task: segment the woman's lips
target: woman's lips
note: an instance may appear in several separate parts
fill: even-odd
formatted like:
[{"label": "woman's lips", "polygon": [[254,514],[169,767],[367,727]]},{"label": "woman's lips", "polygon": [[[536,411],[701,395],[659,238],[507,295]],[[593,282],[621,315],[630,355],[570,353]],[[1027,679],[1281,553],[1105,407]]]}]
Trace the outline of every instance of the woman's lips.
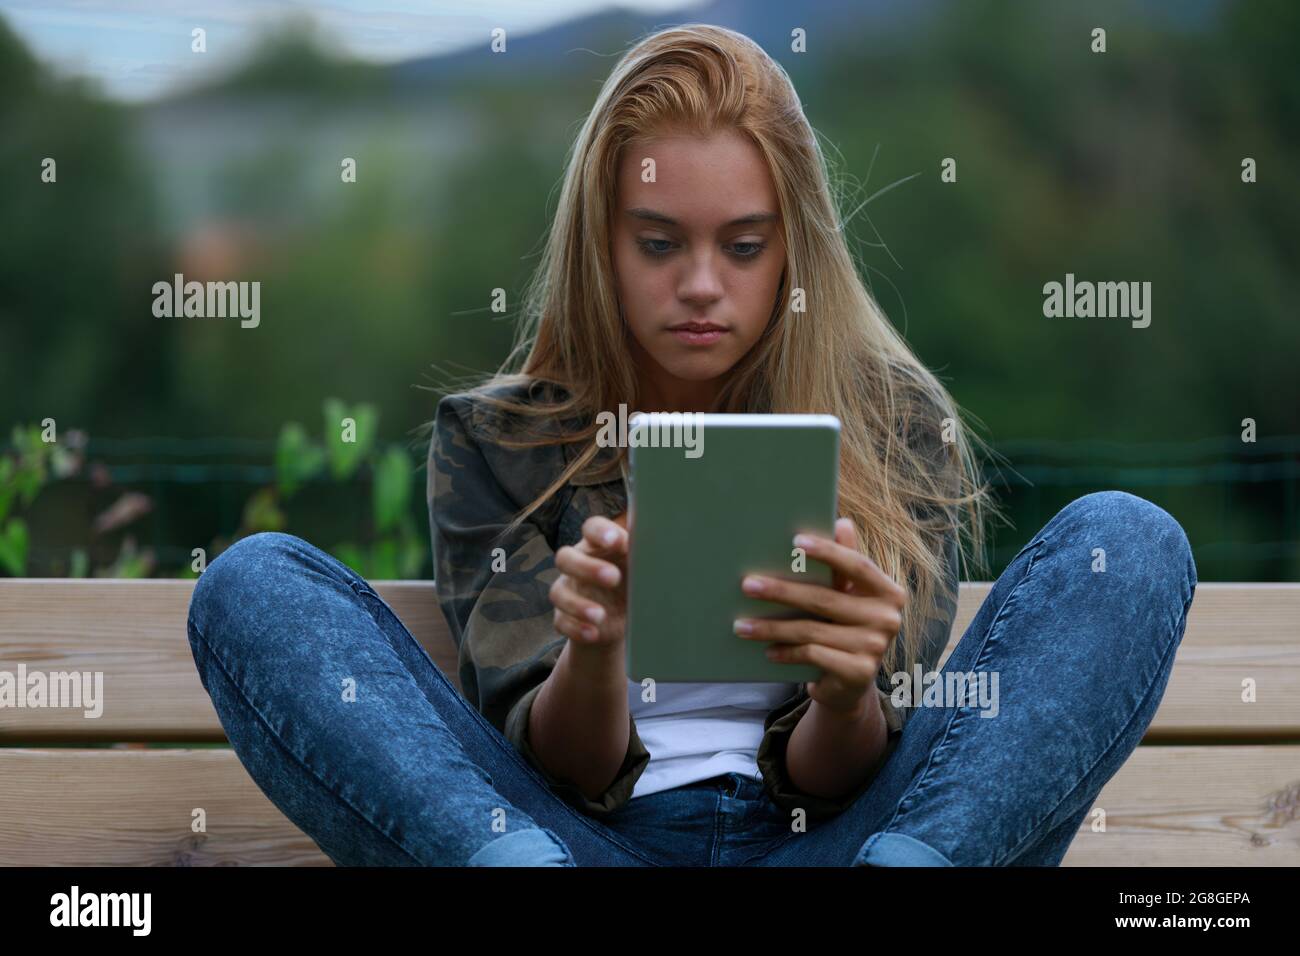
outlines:
[{"label": "woman's lips", "polygon": [[696,327],[684,326],[669,329],[670,333],[677,337],[679,341],[691,345],[708,345],[717,342],[723,335],[727,334],[727,330],[719,327]]}]

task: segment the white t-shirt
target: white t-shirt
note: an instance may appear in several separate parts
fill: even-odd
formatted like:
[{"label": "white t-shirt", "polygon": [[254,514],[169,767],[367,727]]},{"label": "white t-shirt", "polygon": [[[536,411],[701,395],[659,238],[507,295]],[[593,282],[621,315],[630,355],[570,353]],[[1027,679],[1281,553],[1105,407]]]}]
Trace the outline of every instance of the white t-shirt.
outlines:
[{"label": "white t-shirt", "polygon": [[764,719],[771,710],[797,692],[798,683],[656,683],[654,702],[643,702],[641,684],[628,680],[628,703],[638,733],[651,758],[636,782],[631,799],[734,771],[761,780],[755,756],[764,734]]}]

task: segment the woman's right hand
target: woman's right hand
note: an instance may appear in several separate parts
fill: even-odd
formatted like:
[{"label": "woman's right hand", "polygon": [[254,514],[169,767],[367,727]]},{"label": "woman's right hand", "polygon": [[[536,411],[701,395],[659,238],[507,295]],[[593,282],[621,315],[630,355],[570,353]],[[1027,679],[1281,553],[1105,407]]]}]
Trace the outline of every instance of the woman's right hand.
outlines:
[{"label": "woman's right hand", "polygon": [[556,630],[578,646],[613,648],[621,646],[625,637],[627,558],[629,537],[625,513],[614,519],[596,516],[587,519],[582,526],[582,537],[576,545],[563,546],[556,552],[555,564],[562,573],[550,588],[549,598],[555,609],[554,617]]}]

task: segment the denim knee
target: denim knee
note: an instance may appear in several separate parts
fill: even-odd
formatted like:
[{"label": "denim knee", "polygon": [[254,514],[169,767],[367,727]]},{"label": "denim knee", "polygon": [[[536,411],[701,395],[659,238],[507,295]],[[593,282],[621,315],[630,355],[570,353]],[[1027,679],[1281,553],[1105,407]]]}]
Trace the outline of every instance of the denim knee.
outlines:
[{"label": "denim knee", "polygon": [[1040,537],[1045,538],[1060,535],[1088,548],[1088,556],[1105,560],[1105,555],[1094,555],[1088,534],[1104,532],[1112,541],[1117,534],[1134,546],[1131,550],[1154,578],[1164,579],[1171,585],[1196,586],[1197,576],[1190,544],[1184,530],[1175,518],[1153,502],[1124,491],[1106,490],[1079,497],[1060,510],[1042,530]]},{"label": "denim knee", "polygon": [[195,582],[188,613],[190,622],[206,635],[211,630],[207,625],[222,621],[232,612],[250,601],[259,589],[276,580],[282,570],[291,564],[295,556],[306,543],[298,537],[280,532],[260,532],[234,542],[212,561]]},{"label": "denim knee", "polygon": [[472,867],[498,867],[577,866],[573,856],[557,835],[547,828],[528,828],[507,833],[490,841],[472,855],[466,865]]}]

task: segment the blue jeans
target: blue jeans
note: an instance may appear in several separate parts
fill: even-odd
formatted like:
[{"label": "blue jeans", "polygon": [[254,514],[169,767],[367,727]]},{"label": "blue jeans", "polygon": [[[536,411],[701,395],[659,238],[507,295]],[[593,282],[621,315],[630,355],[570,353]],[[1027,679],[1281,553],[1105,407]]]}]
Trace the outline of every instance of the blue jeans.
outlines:
[{"label": "blue jeans", "polygon": [[914,707],[896,748],[867,791],[838,816],[799,828],[765,796],[760,782],[737,773],[633,799],[606,818],[589,817],[557,797],[533,767],[460,694],[366,581],[333,557],[295,536],[265,532],[239,540],[214,560],[195,585],[187,631],[198,671],[237,757],[270,800],[338,865],[533,866],[881,866],[1058,865],[1101,789],[1140,742],[1164,693],[1197,581],[1187,536],[1171,515],[1144,499],[1113,490],[1080,497],[1058,513],[1010,562],[941,670],[998,674],[997,715],[989,719],[973,701]]}]

